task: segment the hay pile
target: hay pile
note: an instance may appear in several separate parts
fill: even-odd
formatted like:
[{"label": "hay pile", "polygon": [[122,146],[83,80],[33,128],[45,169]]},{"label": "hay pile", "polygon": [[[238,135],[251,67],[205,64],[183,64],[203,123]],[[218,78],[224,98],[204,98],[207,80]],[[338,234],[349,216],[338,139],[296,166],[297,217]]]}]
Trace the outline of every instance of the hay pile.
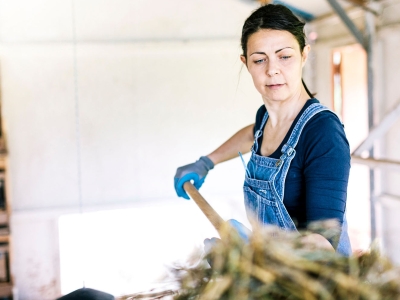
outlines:
[{"label": "hay pile", "polygon": [[[381,256],[377,247],[372,246],[370,250],[360,255],[347,258],[326,249],[319,249],[312,245],[302,243],[301,239],[307,232],[300,233],[284,232],[274,227],[255,228],[247,244],[233,231],[228,229],[223,232],[220,242],[194,267],[176,267],[172,270],[179,283],[179,294],[173,298],[177,300],[190,299],[206,300],[219,299],[292,299],[312,300],[317,299],[333,300],[342,299],[394,300],[400,299],[400,271],[393,266],[388,260]],[[330,227],[318,224],[324,237],[335,233],[329,232]],[[212,265],[210,269],[208,262]]]}]

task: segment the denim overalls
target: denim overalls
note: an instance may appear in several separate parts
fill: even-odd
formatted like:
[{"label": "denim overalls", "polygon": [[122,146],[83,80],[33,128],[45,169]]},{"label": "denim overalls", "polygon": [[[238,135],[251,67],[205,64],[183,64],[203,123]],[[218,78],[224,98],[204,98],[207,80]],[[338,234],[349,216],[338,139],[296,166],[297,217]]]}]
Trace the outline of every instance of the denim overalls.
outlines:
[{"label": "denim overalls", "polygon": [[[314,103],[307,108],[300,117],[293,130],[287,142],[282,148],[282,155],[278,159],[257,155],[258,143],[258,138],[262,135],[264,126],[268,118],[268,112],[265,113],[260,127],[256,132],[251,157],[247,165],[244,187],[244,194],[246,211],[249,219],[254,218],[264,224],[269,224],[276,225],[286,230],[296,230],[295,224],[289,215],[283,203],[284,195],[285,180],[292,160],[296,154],[295,148],[303,129],[306,124],[315,114],[329,109],[318,103]],[[351,255],[351,248],[347,230],[347,222],[344,216],[341,234],[336,252],[347,256]]]}]

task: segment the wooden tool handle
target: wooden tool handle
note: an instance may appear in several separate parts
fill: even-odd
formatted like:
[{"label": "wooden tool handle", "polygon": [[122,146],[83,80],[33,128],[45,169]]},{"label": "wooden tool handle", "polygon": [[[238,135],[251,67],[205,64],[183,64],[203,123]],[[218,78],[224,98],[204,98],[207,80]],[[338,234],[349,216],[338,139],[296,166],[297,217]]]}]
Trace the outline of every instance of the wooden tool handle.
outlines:
[{"label": "wooden tool handle", "polygon": [[190,181],[184,183],[183,187],[184,189],[187,193],[195,202],[215,228],[221,236],[222,225],[224,221],[219,215],[202,196],[198,191],[193,185]]}]

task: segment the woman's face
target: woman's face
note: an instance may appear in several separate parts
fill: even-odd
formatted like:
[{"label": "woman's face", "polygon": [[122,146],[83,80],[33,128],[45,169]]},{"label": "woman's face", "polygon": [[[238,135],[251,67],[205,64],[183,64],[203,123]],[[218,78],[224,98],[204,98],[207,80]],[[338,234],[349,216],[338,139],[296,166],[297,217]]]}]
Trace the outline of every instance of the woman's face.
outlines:
[{"label": "woman's face", "polygon": [[251,75],[255,86],[265,101],[284,101],[301,95],[302,88],[302,69],[306,60],[310,47],[308,44],[301,53],[300,47],[296,39],[290,32],[277,30],[261,29],[249,37],[247,44],[247,59],[241,55],[242,62],[246,64],[248,70]]}]

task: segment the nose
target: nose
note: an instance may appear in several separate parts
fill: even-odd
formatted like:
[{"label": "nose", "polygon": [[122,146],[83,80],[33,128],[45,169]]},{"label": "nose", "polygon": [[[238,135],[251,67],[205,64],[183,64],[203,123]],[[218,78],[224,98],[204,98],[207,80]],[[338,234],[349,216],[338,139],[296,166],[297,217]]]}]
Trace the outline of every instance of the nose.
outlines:
[{"label": "nose", "polygon": [[280,72],[278,63],[274,60],[270,60],[267,67],[267,75],[271,77],[273,77],[275,75],[279,74],[279,72]]}]

